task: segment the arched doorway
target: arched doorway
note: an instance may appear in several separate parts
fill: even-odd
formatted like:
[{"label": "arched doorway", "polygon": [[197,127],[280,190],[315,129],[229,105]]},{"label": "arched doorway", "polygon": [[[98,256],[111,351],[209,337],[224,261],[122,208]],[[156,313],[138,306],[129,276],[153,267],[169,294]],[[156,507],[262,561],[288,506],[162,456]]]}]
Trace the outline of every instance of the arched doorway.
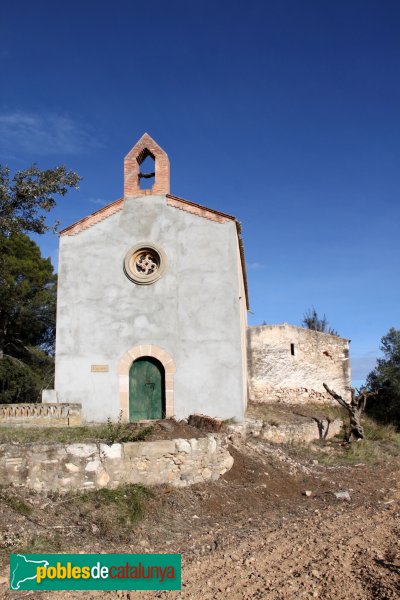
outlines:
[{"label": "arched doorway", "polygon": [[164,381],[165,387],[165,414],[166,418],[170,418],[174,416],[175,412],[174,403],[174,375],[176,371],[176,365],[170,353],[163,348],[154,344],[141,344],[133,347],[122,355],[119,360],[117,368],[118,374],[119,408],[123,422],[129,422],[129,373],[133,362],[140,358],[152,357],[161,363],[164,369],[165,377]]},{"label": "arched doorway", "polygon": [[165,418],[165,371],[161,362],[154,357],[144,356],[133,361],[129,371],[129,420],[132,421],[160,419]]}]

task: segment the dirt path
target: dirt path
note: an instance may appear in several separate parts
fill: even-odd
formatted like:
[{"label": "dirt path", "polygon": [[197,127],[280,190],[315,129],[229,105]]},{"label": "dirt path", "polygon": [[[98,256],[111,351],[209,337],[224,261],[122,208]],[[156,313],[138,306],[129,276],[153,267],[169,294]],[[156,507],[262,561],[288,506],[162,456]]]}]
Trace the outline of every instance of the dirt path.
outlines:
[{"label": "dirt path", "polygon": [[[293,598],[356,599],[398,598],[400,594],[398,583],[399,569],[390,562],[392,546],[398,540],[393,505],[378,512],[372,509],[365,512],[363,506],[352,510],[346,507],[336,509],[331,507],[308,518],[297,519],[284,523],[281,528],[271,531],[266,528],[249,533],[246,538],[227,548],[202,559],[184,562],[184,592],[176,598],[211,600],[215,598],[284,600]],[[152,596],[131,594],[131,598],[146,598]],[[164,598],[166,594],[158,596]]]},{"label": "dirt path", "polygon": [[[399,578],[400,574],[399,517],[400,486],[397,462],[373,467],[326,467],[309,460],[303,461],[282,451],[258,444],[231,449],[235,456],[235,466],[221,481],[184,490],[161,490],[150,505],[147,517],[141,524],[117,540],[111,531],[109,535],[94,535],[91,521],[83,519],[81,531],[70,535],[68,546],[61,551],[108,552],[181,552],[183,563],[183,588],[181,592],[84,592],[85,600],[120,598],[126,600],[165,598],[188,600],[241,599],[291,600],[297,598],[317,598],[329,600],[393,600],[400,597]],[[82,592],[35,592],[9,593],[3,588],[3,598],[13,599],[35,598],[69,600],[82,598]],[[47,523],[74,523],[74,517],[63,504],[46,504]],[[333,492],[346,489],[352,498],[349,502],[336,499]],[[21,517],[20,523],[25,529],[30,526]],[[312,497],[306,497],[303,492],[312,489]]]}]

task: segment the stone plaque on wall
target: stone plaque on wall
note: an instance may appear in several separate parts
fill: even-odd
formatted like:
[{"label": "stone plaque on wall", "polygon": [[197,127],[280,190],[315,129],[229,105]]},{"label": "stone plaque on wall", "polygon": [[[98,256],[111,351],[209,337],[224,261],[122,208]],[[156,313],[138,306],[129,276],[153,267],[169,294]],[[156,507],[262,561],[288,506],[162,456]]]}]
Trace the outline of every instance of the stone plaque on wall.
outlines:
[{"label": "stone plaque on wall", "polygon": [[106,365],[96,364],[98,365],[95,364],[91,365],[91,372],[108,372],[109,370],[109,365],[105,364]]}]

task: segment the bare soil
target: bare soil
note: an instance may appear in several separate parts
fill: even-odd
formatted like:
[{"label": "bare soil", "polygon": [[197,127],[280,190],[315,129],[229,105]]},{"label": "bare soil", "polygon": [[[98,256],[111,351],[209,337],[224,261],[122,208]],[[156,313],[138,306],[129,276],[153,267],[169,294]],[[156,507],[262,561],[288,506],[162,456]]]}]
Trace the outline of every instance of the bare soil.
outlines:
[{"label": "bare soil", "polygon": [[[1,490],[0,559],[1,573],[7,580],[0,588],[0,597],[10,599],[35,598],[69,600],[83,597],[83,592],[8,592],[8,555],[12,552],[111,552],[126,553],[149,552],[182,552],[183,586],[182,592],[84,592],[85,600],[118,598],[129,599],[165,598],[202,600],[225,599],[260,599],[283,600],[299,598],[319,598],[329,600],[391,600],[400,597],[399,576],[400,572],[399,517],[400,482],[398,456],[372,464],[343,465],[331,456],[343,452],[340,442],[331,442],[328,447],[333,464],[322,464],[314,457],[319,456],[315,449],[280,448],[255,440],[230,447],[235,460],[233,468],[217,482],[182,489],[156,488],[152,498],[147,498],[147,515],[136,525],[121,525],[108,514],[110,527],[101,527],[101,518],[106,519],[105,509],[96,501],[82,502],[79,498],[37,493],[19,489]],[[338,500],[333,493],[342,490],[349,491],[350,501]],[[24,503],[32,509],[28,515],[22,515]]]},{"label": "bare soil", "polygon": [[[172,419],[159,421],[154,424],[150,425],[150,432],[145,436],[144,440],[146,441],[167,440],[181,438],[187,439],[196,438],[196,439],[204,436],[205,432],[198,429],[198,428],[188,425],[186,421],[176,421]],[[133,426],[132,431],[135,431],[133,422],[126,427]],[[142,430],[147,426],[143,423]]]}]

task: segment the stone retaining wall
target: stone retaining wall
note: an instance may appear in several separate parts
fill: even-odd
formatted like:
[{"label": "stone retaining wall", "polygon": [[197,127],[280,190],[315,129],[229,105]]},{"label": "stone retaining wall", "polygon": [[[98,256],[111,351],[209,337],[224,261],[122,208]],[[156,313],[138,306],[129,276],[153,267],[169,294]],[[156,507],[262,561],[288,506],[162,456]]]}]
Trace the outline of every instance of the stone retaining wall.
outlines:
[{"label": "stone retaining wall", "polygon": [[237,433],[244,436],[249,435],[257,437],[264,440],[279,444],[284,443],[306,443],[320,439],[329,439],[340,433],[344,422],[340,419],[335,419],[329,422],[327,419],[321,419],[318,423],[315,419],[304,423],[290,424],[272,425],[262,420],[250,419],[246,419],[245,423],[240,426],[230,426],[231,433]]},{"label": "stone retaining wall", "polygon": [[273,403],[294,404],[298,404],[298,405],[310,403],[320,404],[337,405],[336,401],[325,392],[325,393],[318,391],[312,388],[302,387],[275,387],[259,382],[254,382],[252,388],[252,401],[260,403]]},{"label": "stone retaining wall", "polygon": [[0,444],[0,484],[10,484],[27,486],[36,490],[65,492],[71,490],[82,490],[116,486],[127,483],[149,485],[168,484],[179,487],[210,480],[215,480],[232,467],[233,459],[225,447],[225,442],[218,436],[209,434],[206,438],[185,440],[180,439],[145,442],[137,442],[108,445],[103,443],[76,443],[67,445],[59,443]]},{"label": "stone retaining wall", "polygon": [[48,403],[44,404],[38,403],[23,403],[19,404],[0,404],[0,426],[42,427],[69,426],[77,426],[81,425],[81,405],[69,403]]}]

